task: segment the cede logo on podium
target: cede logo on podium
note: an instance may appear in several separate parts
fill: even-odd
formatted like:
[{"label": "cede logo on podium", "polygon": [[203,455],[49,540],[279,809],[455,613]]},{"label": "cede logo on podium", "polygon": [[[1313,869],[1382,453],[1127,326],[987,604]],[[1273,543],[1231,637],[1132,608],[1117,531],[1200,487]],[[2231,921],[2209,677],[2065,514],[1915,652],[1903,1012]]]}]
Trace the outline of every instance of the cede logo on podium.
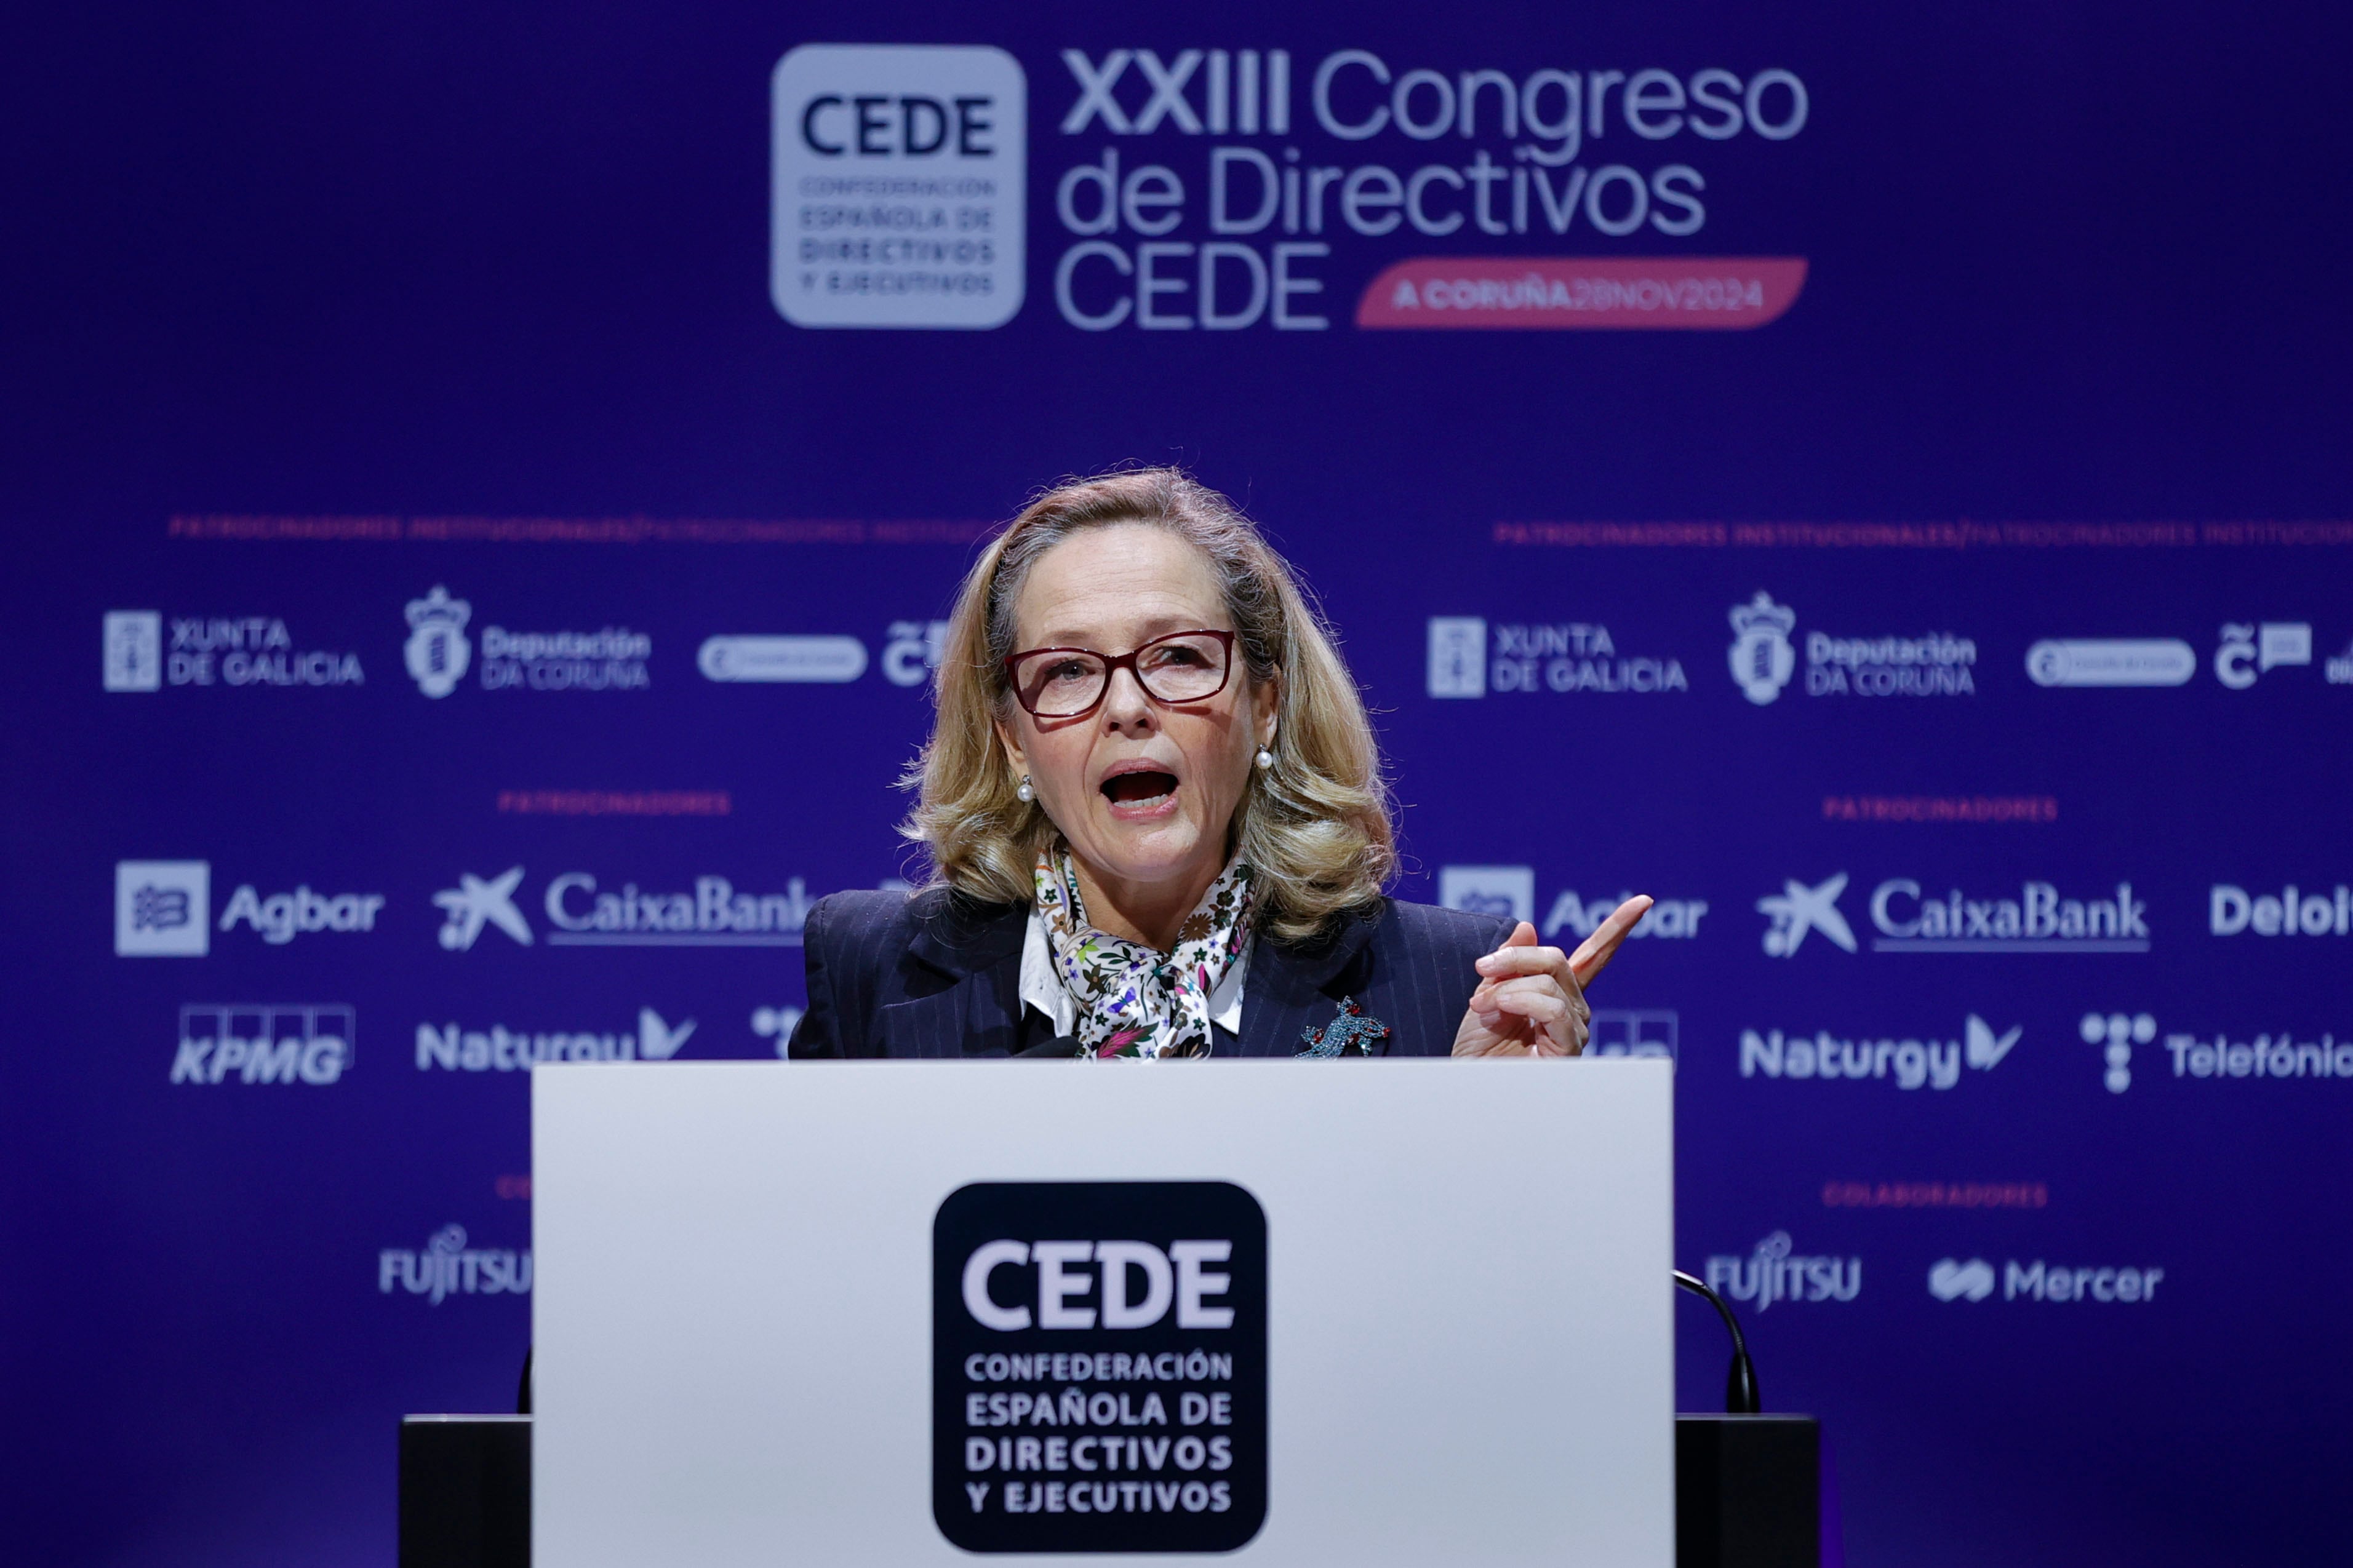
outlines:
[{"label": "cede logo on podium", "polygon": [[955,1191],[940,1205],[934,1226],[933,1505],[935,1522],[951,1543],[974,1552],[1218,1552],[1237,1550],[1258,1533],[1267,1509],[1267,1263],[1265,1214],[1250,1192],[1227,1182],[976,1183]]}]

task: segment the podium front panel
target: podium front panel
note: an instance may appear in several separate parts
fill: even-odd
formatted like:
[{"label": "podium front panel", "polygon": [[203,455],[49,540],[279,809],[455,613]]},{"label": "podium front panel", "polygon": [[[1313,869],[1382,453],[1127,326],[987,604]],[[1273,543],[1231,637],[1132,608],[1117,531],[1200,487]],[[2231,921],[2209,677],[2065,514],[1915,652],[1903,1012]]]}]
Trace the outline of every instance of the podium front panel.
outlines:
[{"label": "podium front panel", "polygon": [[714,1568],[794,1563],[1117,1563],[1135,1555],[1224,1555],[1259,1564],[1670,1564],[1673,1557],[1671,1065],[1660,1060],[1161,1063],[691,1063],[545,1065],[534,1069],[534,1552],[543,1568],[691,1563]]}]

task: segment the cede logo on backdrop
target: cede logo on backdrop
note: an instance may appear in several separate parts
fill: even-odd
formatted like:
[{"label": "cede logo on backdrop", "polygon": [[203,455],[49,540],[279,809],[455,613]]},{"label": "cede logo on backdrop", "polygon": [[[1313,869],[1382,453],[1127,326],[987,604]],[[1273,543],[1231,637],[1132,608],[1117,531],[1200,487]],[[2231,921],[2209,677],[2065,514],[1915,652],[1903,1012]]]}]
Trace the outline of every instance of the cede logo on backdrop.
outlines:
[{"label": "cede logo on backdrop", "polygon": [[173,616],[168,658],[164,649],[162,613],[153,611],[113,611],[102,616],[102,689],[111,692],[155,692],[164,686],[324,687],[364,684],[364,672],[356,652],[298,648],[283,619],[270,616],[209,617]]},{"label": "cede logo on backdrop", "polygon": [[948,1194],[934,1218],[933,1264],[933,1510],[943,1535],[970,1552],[1200,1552],[1235,1551],[1257,1534],[1267,1510],[1267,1262],[1265,1214],[1250,1193],[1228,1182],[975,1183]]},{"label": "cede logo on backdrop", "polygon": [[1688,681],[1679,660],[1672,657],[1622,656],[1607,626],[1596,623],[1499,623],[1493,626],[1491,654],[1488,620],[1478,616],[1445,616],[1430,618],[1427,687],[1432,698],[1477,698],[1490,691],[1649,693],[1689,690]]},{"label": "cede logo on backdrop", "polygon": [[178,1041],[168,1080],[174,1084],[221,1085],[233,1072],[241,1083],[331,1085],[353,1066],[355,1053],[355,1009],[346,1005],[190,1005],[180,1008]]},{"label": "cede logo on backdrop", "polygon": [[2309,666],[2313,659],[2313,635],[2309,623],[2232,623],[2223,625],[2213,663],[2216,679],[2228,689],[2242,690],[2254,685],[2260,675],[2283,666]]},{"label": "cede logo on backdrop", "polygon": [[772,73],[771,300],[781,315],[798,327],[989,329],[1011,320],[1023,303],[1026,275],[1027,81],[1020,64],[1000,48],[974,46],[805,45],[786,54]]},{"label": "cede logo on backdrop", "polygon": [[[2080,900],[2064,897],[2052,882],[2027,881],[2017,899],[1978,899],[1953,888],[1942,899],[1926,895],[1918,880],[1896,877],[1878,883],[1869,901],[1873,952],[1949,953],[2017,953],[2038,952],[2139,953],[2151,950],[2146,901],[2134,897],[2130,882],[2118,882],[2114,899]],[[1756,906],[1768,921],[1760,942],[1768,956],[1792,958],[1814,931],[1850,953],[1860,946],[1838,902],[1850,879],[1842,871],[1814,887],[1789,879],[1781,894],[1763,897]]]}]

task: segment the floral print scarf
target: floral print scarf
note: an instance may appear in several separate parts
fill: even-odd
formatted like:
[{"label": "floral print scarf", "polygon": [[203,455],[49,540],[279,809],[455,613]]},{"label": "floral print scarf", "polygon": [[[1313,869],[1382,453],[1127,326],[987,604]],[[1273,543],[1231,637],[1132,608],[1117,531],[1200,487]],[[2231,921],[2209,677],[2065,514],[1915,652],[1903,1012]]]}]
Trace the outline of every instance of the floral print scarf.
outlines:
[{"label": "floral print scarf", "polygon": [[1182,928],[1175,950],[1168,953],[1095,930],[1089,924],[1066,849],[1058,845],[1042,851],[1035,868],[1035,897],[1045,924],[1057,976],[1076,1004],[1075,1031],[1088,1058],[1156,1058],[1208,1055],[1212,1040],[1208,997],[1248,942],[1253,905],[1250,868],[1237,858],[1225,868]]}]

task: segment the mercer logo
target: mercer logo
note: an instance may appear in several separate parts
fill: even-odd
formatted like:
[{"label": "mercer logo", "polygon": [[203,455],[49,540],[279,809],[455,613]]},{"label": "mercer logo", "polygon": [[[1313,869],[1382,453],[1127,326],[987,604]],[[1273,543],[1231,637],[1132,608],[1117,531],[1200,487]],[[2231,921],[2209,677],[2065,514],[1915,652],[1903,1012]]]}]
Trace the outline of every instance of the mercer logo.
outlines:
[{"label": "mercer logo", "polygon": [[[2002,1301],[2081,1302],[2137,1304],[2150,1302],[2166,1271],[2163,1268],[2052,1266],[2041,1259],[2025,1264],[2007,1259],[1999,1276]],[[1994,1294],[1998,1277],[1992,1263],[1979,1257],[1963,1262],[1947,1257],[1934,1265],[1927,1275],[1928,1292],[1938,1301],[1984,1302]]]},{"label": "mercer logo", "polygon": [[1948,1090],[1958,1083],[1963,1067],[1988,1072],[1998,1067],[2022,1037],[2022,1026],[2000,1033],[1975,1014],[1967,1016],[1962,1040],[1841,1038],[1822,1031],[1742,1030],[1738,1064],[1743,1079],[1762,1075],[1770,1079],[1893,1079],[1899,1089]]}]

